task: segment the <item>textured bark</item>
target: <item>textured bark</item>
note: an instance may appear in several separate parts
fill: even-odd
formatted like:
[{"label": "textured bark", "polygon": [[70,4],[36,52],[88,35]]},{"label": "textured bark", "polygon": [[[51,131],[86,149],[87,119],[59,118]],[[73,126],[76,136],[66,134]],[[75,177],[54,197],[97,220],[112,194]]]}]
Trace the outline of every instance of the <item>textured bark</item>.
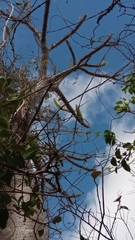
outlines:
[{"label": "textured bark", "polygon": [[[41,213],[36,207],[35,209],[37,212],[30,218],[32,219],[26,218],[26,221],[24,221],[24,217],[22,211],[20,211],[20,214],[18,214],[13,206],[13,204],[17,204],[16,203],[13,199],[12,204],[8,205],[8,209],[10,214],[9,217],[6,228],[3,230],[0,229],[0,239],[7,240],[38,240],[48,240],[48,229],[45,224],[45,214],[41,208]],[[27,186],[23,180],[22,176],[17,175],[12,183],[12,188],[8,188],[4,189],[8,192],[10,190],[16,189],[16,193],[18,191],[17,190],[21,192],[19,193],[10,194],[12,198],[14,195],[17,200],[21,195],[22,197],[22,186],[23,188],[23,192],[25,192],[25,194],[23,194],[23,198],[25,202],[29,201],[30,197],[30,193],[32,193],[32,191],[31,187]],[[44,229],[44,234],[41,236],[39,236],[38,231]],[[43,201],[41,198],[41,202],[43,205]]]},{"label": "textured bark", "polygon": [[[20,209],[16,210],[13,204],[16,204],[14,197],[18,200],[22,196],[23,203],[29,201],[31,194],[33,194],[32,190],[36,183],[36,178],[33,178],[32,182],[27,185],[24,180],[25,174],[24,175],[20,173],[16,172],[12,179],[11,187],[5,187],[4,191],[10,195],[12,199],[12,203],[7,206],[7,209],[9,213],[9,217],[6,228],[4,230],[0,229],[0,235],[3,240],[26,240],[24,239],[33,240],[49,240],[48,233],[48,228],[46,225],[46,214],[43,209],[44,201],[41,195],[37,196],[40,200],[41,205],[40,209],[34,206],[35,212],[34,216],[26,217],[24,222],[24,212]],[[14,115],[11,120],[11,128],[16,141],[18,144],[22,145],[25,141],[29,133],[30,128],[32,124],[33,113],[31,115],[31,111],[39,101],[40,97],[42,98],[44,94],[46,87],[44,88],[41,81],[36,84],[28,90],[26,90],[26,96],[27,96],[21,105],[16,111]],[[32,163],[26,161],[25,166],[25,170],[27,169],[28,172],[33,172],[33,168]],[[44,232],[42,236],[39,236],[38,231],[44,229]]]}]

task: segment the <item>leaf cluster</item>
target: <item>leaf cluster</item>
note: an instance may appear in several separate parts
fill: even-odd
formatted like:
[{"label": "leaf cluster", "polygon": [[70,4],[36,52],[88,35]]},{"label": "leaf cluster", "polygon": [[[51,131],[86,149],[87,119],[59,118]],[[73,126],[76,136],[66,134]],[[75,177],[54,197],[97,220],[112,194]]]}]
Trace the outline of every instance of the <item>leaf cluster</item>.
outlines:
[{"label": "leaf cluster", "polygon": [[[126,97],[121,98],[121,100],[116,102],[116,104],[114,108],[114,109],[117,113],[117,115],[121,113],[125,113],[129,112],[135,114],[134,109],[133,109],[130,107],[133,106],[133,108],[134,108],[135,100],[135,73],[133,72],[131,72],[131,73],[127,75],[128,76],[124,79],[124,83],[122,87],[121,88],[122,92],[126,95]],[[127,92],[129,95],[129,97],[127,97]]]}]

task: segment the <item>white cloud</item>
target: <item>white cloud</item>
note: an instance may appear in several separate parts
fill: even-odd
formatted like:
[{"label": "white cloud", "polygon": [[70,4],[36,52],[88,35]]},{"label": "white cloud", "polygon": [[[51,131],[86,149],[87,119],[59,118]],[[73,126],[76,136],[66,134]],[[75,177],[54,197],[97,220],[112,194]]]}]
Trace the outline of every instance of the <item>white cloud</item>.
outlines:
[{"label": "white cloud", "polygon": [[[70,103],[75,110],[75,104],[80,104],[82,113],[84,118],[89,120],[91,124],[93,122],[94,122],[98,115],[106,111],[104,104],[106,107],[106,102],[109,109],[110,105],[113,109],[112,104],[114,107],[115,101],[116,103],[117,96],[120,96],[120,94],[117,86],[113,85],[112,82],[108,82],[104,77],[104,79],[96,77],[95,76],[92,80],[91,76],[89,76],[84,74],[79,76],[77,79],[72,77],[72,76],[66,78],[64,82],[62,83],[61,83],[60,87],[63,92],[68,100],[71,101]],[[111,90],[111,95],[110,93]]]},{"label": "white cloud", "polygon": [[[117,220],[114,226],[113,235],[114,233],[114,240],[121,240],[119,239],[126,240],[135,239],[135,180],[134,176],[130,173],[125,171],[124,169],[120,169],[117,174],[114,172],[109,175],[105,177],[104,182],[105,206],[105,211],[107,216],[105,219],[105,223],[110,230],[116,211],[117,211],[118,203],[113,201],[119,196],[122,195],[121,202],[121,206],[126,206],[130,210],[122,209],[118,211]],[[92,192],[87,193],[87,198],[86,196],[85,202],[87,205],[87,210],[91,209],[91,213],[93,212],[95,217],[97,218],[95,222],[90,216],[90,221],[88,221],[88,214],[84,214],[84,218],[89,224],[83,223],[81,230],[81,232],[86,239],[97,239],[97,235],[96,231],[91,232],[90,224],[94,224],[97,223],[97,219],[101,219],[99,212],[96,189]],[[134,128],[134,123],[131,119],[131,115],[127,115],[122,118],[118,120],[113,122],[112,129],[116,134],[117,139],[122,142],[132,142],[134,139],[134,134],[131,133]],[[66,237],[64,237],[64,240],[80,240],[79,236],[77,232],[67,232]],[[102,187],[102,183],[100,180],[99,185],[100,198],[101,196]],[[109,235],[107,235],[107,231],[104,229],[102,233],[109,237]],[[79,229],[79,219],[75,226]],[[105,239],[105,237],[100,237],[101,240]],[[106,148],[106,152],[108,152],[108,148]],[[95,225],[95,227],[99,227],[99,225]],[[135,166],[132,164],[132,168]],[[133,155],[131,161],[134,157]]]}]

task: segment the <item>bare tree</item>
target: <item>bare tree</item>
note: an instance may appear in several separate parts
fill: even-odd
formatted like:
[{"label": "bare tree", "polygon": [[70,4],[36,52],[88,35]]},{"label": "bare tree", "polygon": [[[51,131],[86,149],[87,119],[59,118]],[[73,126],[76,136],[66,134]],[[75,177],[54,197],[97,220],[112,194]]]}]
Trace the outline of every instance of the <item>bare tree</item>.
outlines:
[{"label": "bare tree", "polygon": [[[7,81],[7,85],[3,87],[1,94],[1,105],[2,101],[3,93],[5,101],[12,102],[11,95],[18,97],[14,101],[14,109],[8,109],[8,104],[2,106],[3,112],[6,108],[9,124],[10,137],[3,140],[5,145],[6,140],[12,150],[9,155],[13,158],[21,159],[25,166],[21,167],[16,166],[5,160],[0,164],[4,175],[9,170],[12,176],[10,183],[4,182],[0,190],[1,194],[6,193],[11,197],[12,201],[6,205],[4,201],[1,206],[2,211],[6,209],[6,214],[10,215],[6,217],[7,225],[0,231],[3,239],[48,239],[59,233],[59,239],[61,232],[55,224],[62,221],[65,212],[69,211],[75,216],[81,217],[77,212],[78,205],[77,200],[80,194],[76,193],[78,182],[88,175],[89,172],[95,174],[98,167],[102,167],[101,163],[97,162],[91,165],[92,160],[98,158],[96,150],[82,153],[77,149],[84,141],[91,142],[95,137],[91,138],[91,129],[88,121],[83,116],[81,110],[81,100],[86,93],[93,89],[99,88],[103,84],[112,82],[114,84],[120,83],[124,72],[128,71],[129,67],[134,62],[132,52],[133,46],[128,42],[129,32],[129,24],[126,31],[121,32],[116,40],[111,32],[101,40],[94,40],[95,33],[101,22],[116,6],[120,9],[125,10],[126,6],[119,1],[112,1],[112,4],[102,11],[96,14],[97,22],[91,38],[87,38],[78,33],[83,25],[95,16],[88,17],[86,13],[75,23],[67,22],[61,14],[61,19],[65,24],[66,33],[57,41],[49,45],[47,38],[52,16],[50,16],[52,0],[47,0],[40,3],[27,1],[11,3],[8,1],[3,1],[7,8],[0,9],[2,38],[0,47],[1,51],[1,79]],[[40,56],[36,57],[35,63],[37,67],[34,73],[29,70],[32,64],[25,64],[19,65],[18,57],[21,58],[17,52],[16,47],[16,41],[17,31],[22,25],[28,28],[32,35],[40,52]],[[80,71],[91,76],[90,80],[84,91],[80,95],[69,101],[63,92],[60,87],[66,77],[78,71]],[[115,49],[126,58],[125,64],[113,74],[104,73],[101,69],[106,65],[105,56],[113,49]],[[71,63],[69,67],[61,71],[57,67],[51,57],[51,52],[56,49],[65,43],[68,50],[71,56]],[[100,212],[101,218],[99,221],[91,212],[87,213],[94,218],[99,224],[99,228],[96,228],[96,224],[92,225],[92,230],[97,232],[99,237],[104,235],[103,227],[108,233],[108,239],[113,239],[113,235],[111,230],[107,230],[104,220],[105,214],[103,201],[103,209],[100,205]],[[85,48],[87,51],[78,59],[71,41],[77,34],[88,43]],[[37,10],[43,8],[42,29],[37,29],[34,20],[34,15]],[[97,63],[91,63],[91,58],[101,51],[104,53]],[[68,180],[74,171],[74,166],[78,174],[81,170],[82,175],[73,180]],[[8,80],[12,78],[11,87],[11,93],[2,92],[7,90]],[[55,95],[54,100],[56,107],[49,105],[51,95]],[[72,101],[77,98],[81,99],[74,109],[72,105]],[[101,82],[91,86],[96,77],[103,78]],[[75,138],[80,133],[83,140],[77,143]],[[74,124],[69,127],[68,123],[74,117]],[[50,202],[54,198],[54,208]],[[110,159],[104,159],[105,165]],[[131,55],[127,57],[126,51]],[[60,115],[64,112],[66,117]],[[3,156],[8,153],[3,151]],[[85,214],[84,208],[81,215]],[[67,184],[67,188],[64,188],[64,184]],[[64,140],[66,136],[68,140]]]}]

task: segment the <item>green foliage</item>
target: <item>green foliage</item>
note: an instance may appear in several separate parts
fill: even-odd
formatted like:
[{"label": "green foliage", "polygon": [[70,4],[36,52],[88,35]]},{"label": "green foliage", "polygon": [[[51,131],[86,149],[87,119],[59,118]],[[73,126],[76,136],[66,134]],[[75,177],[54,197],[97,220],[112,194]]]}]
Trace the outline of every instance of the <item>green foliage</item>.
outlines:
[{"label": "green foliage", "polygon": [[117,159],[121,159],[122,158],[120,150],[121,149],[117,149],[116,147],[115,155]]},{"label": "green foliage", "polygon": [[[121,149],[117,147],[115,149],[115,156],[112,157],[110,161],[110,162],[112,165],[112,166],[116,167],[115,170],[116,174],[118,170],[121,167],[125,170],[129,172],[131,171],[130,165],[127,162],[132,154],[131,151],[132,149],[134,152],[135,148],[135,142],[132,143],[134,144],[132,144],[128,142],[123,144],[122,144],[121,148],[122,147],[127,150],[125,151],[127,152],[121,153]],[[116,143],[116,138],[114,133],[109,130],[105,130],[104,132],[104,136],[106,144],[108,144],[114,146]]]},{"label": "green foliage", "polygon": [[5,185],[10,186],[11,180],[13,175],[12,171],[8,169],[4,169],[0,174],[0,186],[2,189],[3,185],[7,184]]},{"label": "green foliage", "polygon": [[116,141],[115,133],[109,130],[105,130],[104,132],[104,136],[106,144],[113,145],[111,146],[115,145]]},{"label": "green foliage", "polygon": [[81,120],[82,122],[83,120],[83,118],[82,113],[79,106],[76,104],[76,111],[77,115]]},{"label": "green foliage", "polygon": [[[127,75],[128,76],[124,79],[124,83],[122,87],[121,88],[122,92],[126,95],[128,92],[128,99],[127,97],[121,98],[121,100],[116,102],[114,109],[115,110],[117,115],[121,113],[125,113],[129,112],[135,115],[134,107],[135,103],[135,73],[133,72]],[[132,171],[128,162],[135,150],[135,141],[132,143],[129,142],[121,144],[121,146],[120,147],[116,147],[115,152],[115,156],[113,156],[111,160],[111,164],[116,167],[115,170],[117,174],[117,172],[120,166],[121,167],[125,170],[129,172]],[[124,148],[124,153],[123,151]]]},{"label": "green foliage", "polygon": [[0,117],[0,130],[7,129],[9,128],[9,122],[6,116],[2,115]]},{"label": "green foliage", "polygon": [[115,157],[112,157],[111,162],[111,163],[113,166],[117,166],[117,161]]},{"label": "green foliage", "polygon": [[0,206],[1,208],[4,204],[4,206],[10,203],[11,203],[11,199],[10,195],[5,192],[0,192]]},{"label": "green foliage", "polygon": [[9,216],[8,210],[6,209],[6,205],[10,203],[11,202],[11,198],[10,195],[5,192],[0,192],[0,228],[4,229],[5,228],[6,228],[7,221]]},{"label": "green foliage", "polygon": [[9,217],[9,214],[7,209],[0,209],[0,228],[5,229],[6,227],[7,221]]},{"label": "green foliage", "polygon": [[122,92],[126,95],[128,93],[130,97],[128,99],[126,98],[121,98],[121,100],[116,102],[116,104],[114,108],[114,110],[118,113],[116,113],[117,115],[121,113],[124,113],[129,112],[134,113],[131,108],[135,103],[135,95],[134,97],[135,91],[135,73],[131,72],[131,73],[127,75],[128,76],[124,79],[124,83],[122,87],[121,88]]},{"label": "green foliage", "polygon": [[124,84],[121,88],[124,93],[126,94],[127,92],[131,94],[131,95],[135,94],[135,73],[133,72],[131,72],[131,73],[127,75],[127,76],[124,80]]},{"label": "green foliage", "polygon": [[123,159],[121,163],[122,167],[127,171],[130,172],[131,169],[130,168],[129,163],[128,165],[125,159]]},{"label": "green foliage", "polygon": [[118,169],[121,167],[125,170],[129,172],[131,171],[130,166],[128,163],[130,156],[132,155],[131,150],[132,148],[134,152],[134,148],[132,144],[126,143],[124,144],[120,147],[126,148],[126,151],[122,153],[121,154],[121,149],[117,147],[116,146],[115,153],[115,158],[114,155],[111,159],[111,161],[110,161],[113,166],[116,167],[115,170],[117,174]]},{"label": "green foliage", "polygon": [[126,101],[128,100],[126,98],[122,98],[121,101],[116,102],[116,107],[115,105],[114,110],[118,111],[117,112],[117,115],[124,112],[125,114],[125,112],[129,112],[130,110],[130,101]]}]

